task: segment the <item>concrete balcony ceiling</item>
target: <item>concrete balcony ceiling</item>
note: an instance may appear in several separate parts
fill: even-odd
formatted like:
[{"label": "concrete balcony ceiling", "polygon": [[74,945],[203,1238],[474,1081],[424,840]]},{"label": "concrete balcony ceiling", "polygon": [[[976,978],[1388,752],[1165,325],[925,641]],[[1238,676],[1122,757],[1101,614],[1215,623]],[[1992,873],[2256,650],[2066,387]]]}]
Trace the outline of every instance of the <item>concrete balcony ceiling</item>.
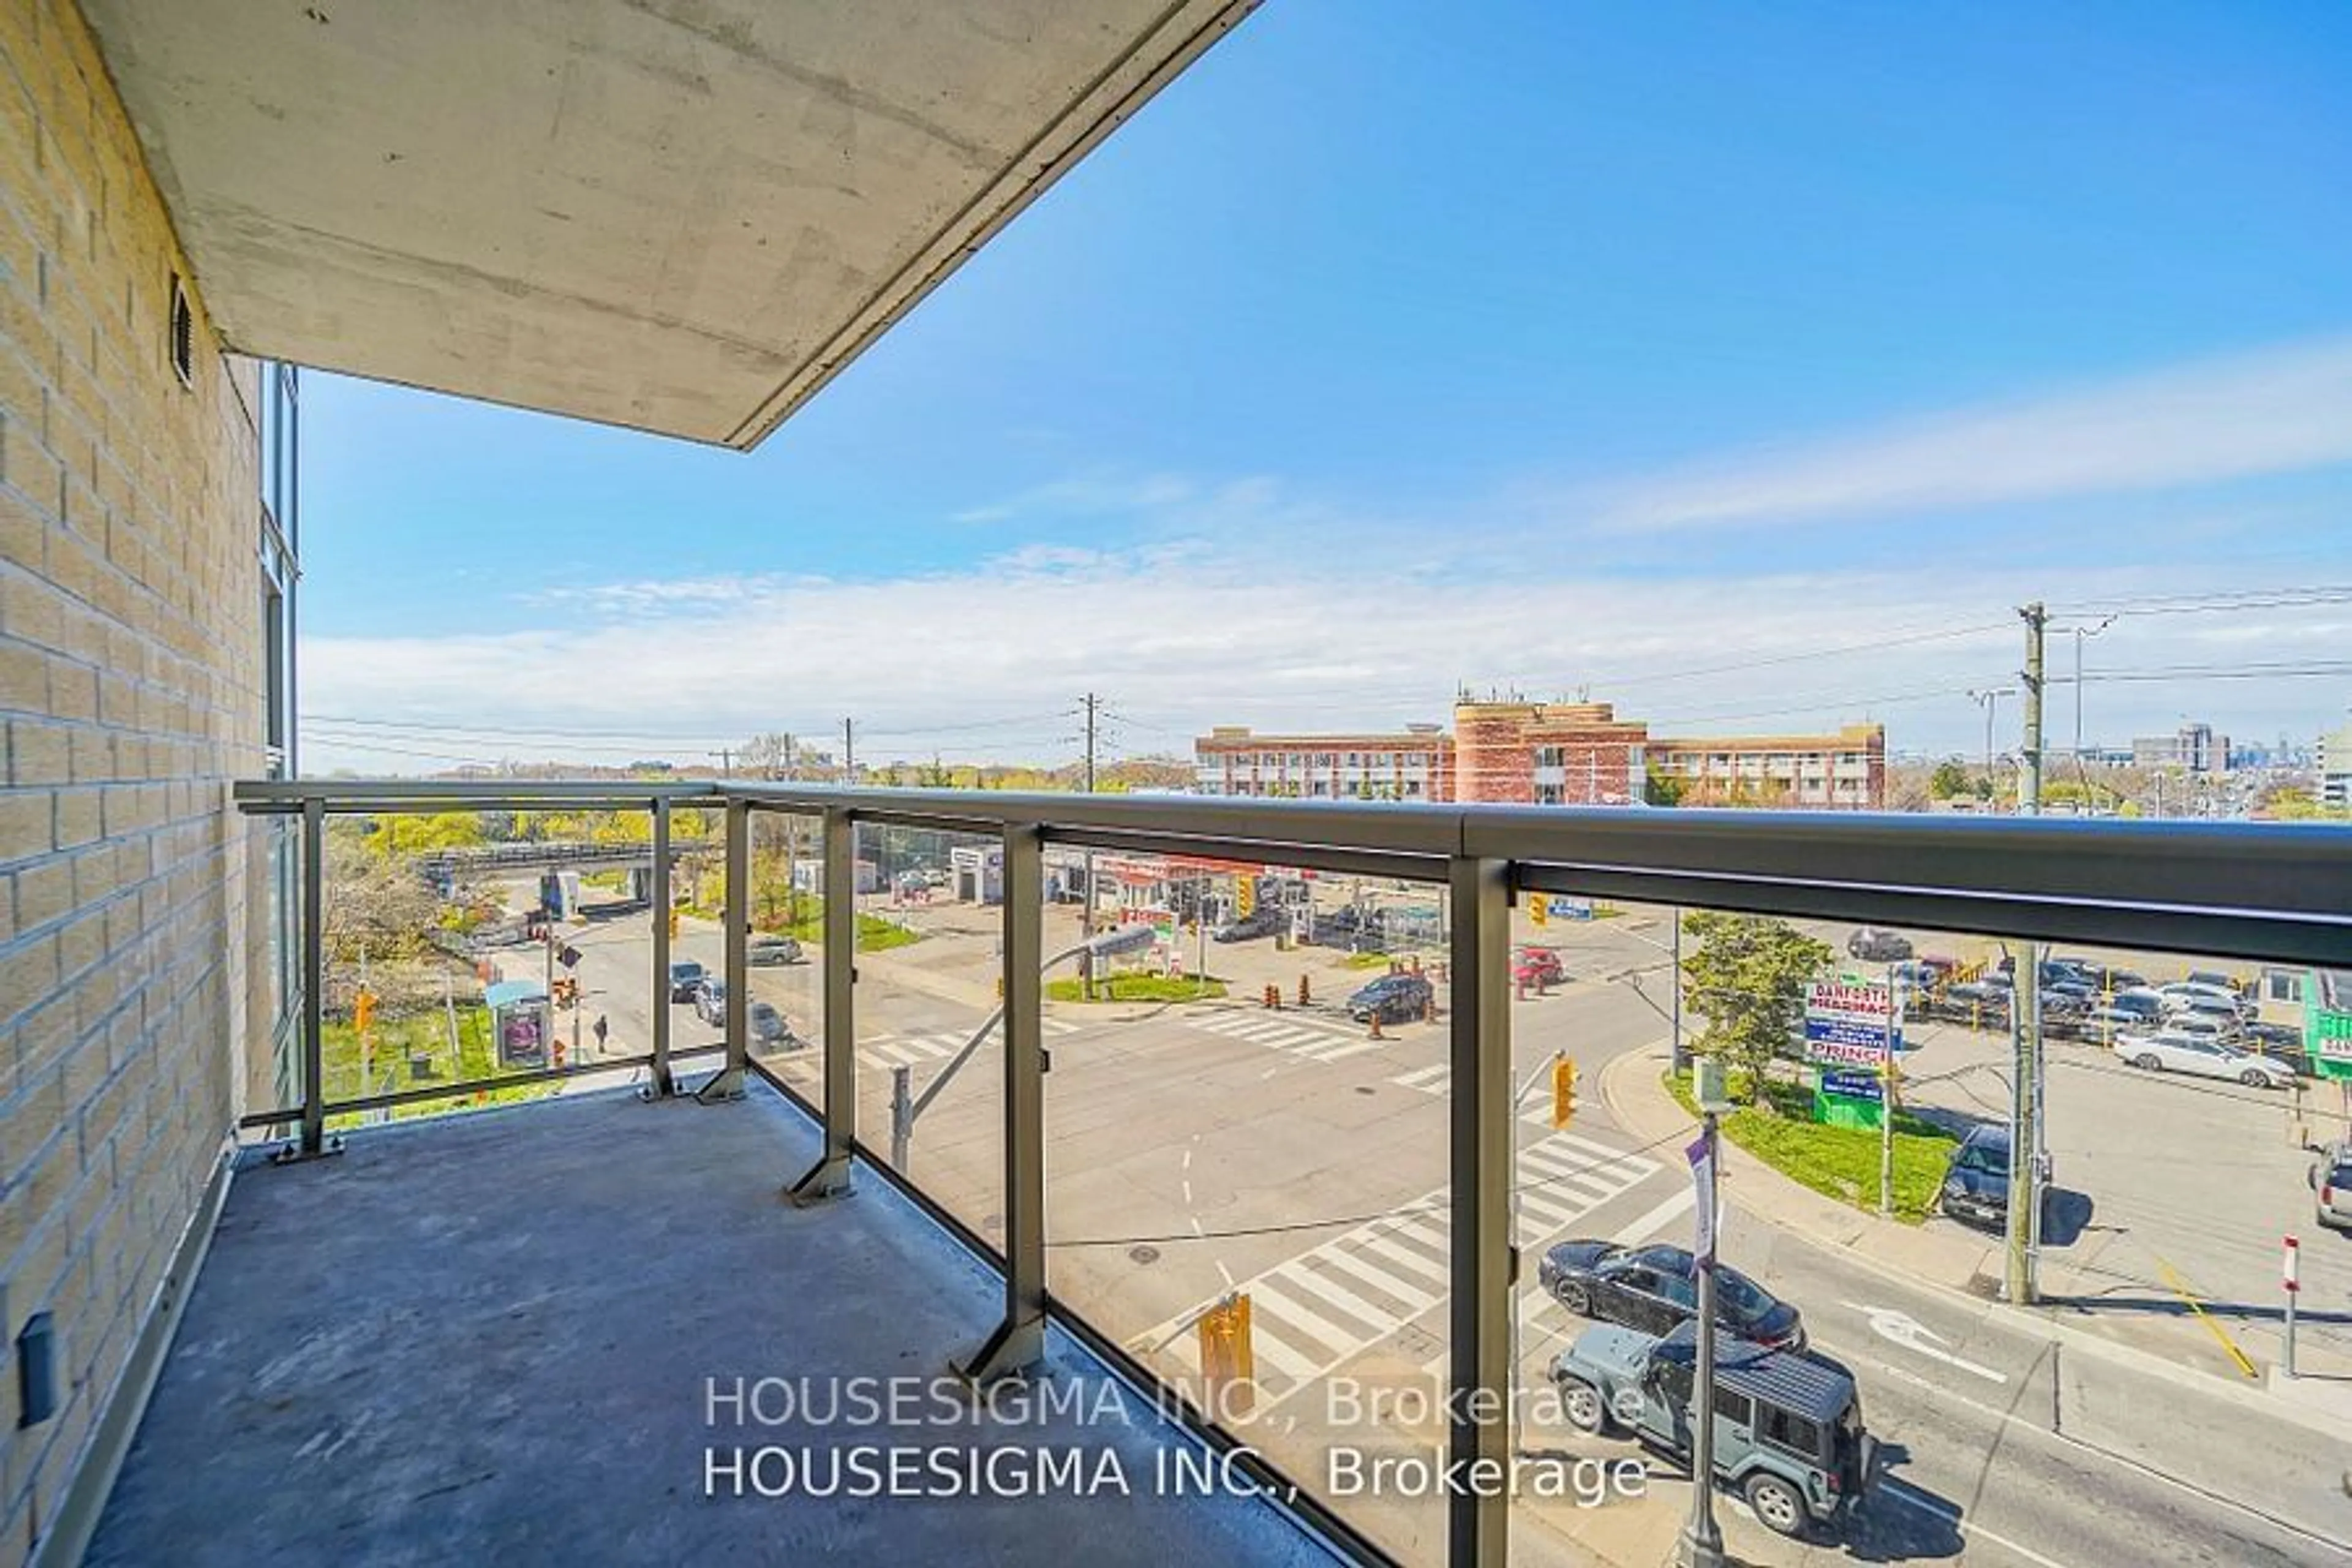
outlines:
[{"label": "concrete balcony ceiling", "polygon": [[755,445],[1038,194],[1253,7],[1246,0],[82,0],[218,331],[241,352],[745,449]]}]

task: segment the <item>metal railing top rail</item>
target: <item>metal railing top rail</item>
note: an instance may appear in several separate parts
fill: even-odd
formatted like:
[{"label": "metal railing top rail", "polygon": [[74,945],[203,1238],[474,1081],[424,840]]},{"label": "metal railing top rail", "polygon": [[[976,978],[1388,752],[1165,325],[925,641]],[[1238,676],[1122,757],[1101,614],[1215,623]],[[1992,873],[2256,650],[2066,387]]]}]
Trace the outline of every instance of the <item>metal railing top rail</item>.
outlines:
[{"label": "metal railing top rail", "polygon": [[1325,802],[852,787],[744,781],[663,783],[336,780],[238,784],[237,803],[248,811],[295,811],[310,799],[332,812],[506,805],[521,792],[564,804],[717,805],[736,799],[763,809],[817,814],[845,810],[855,820],[974,832],[1034,823],[1054,841],[1436,879],[1455,856],[1510,860],[1518,885],[1698,907],[1717,907],[2291,962],[2340,963],[2352,953],[2352,832],[2328,825],[2141,822],[2060,818],[1945,818],[1902,815]]}]

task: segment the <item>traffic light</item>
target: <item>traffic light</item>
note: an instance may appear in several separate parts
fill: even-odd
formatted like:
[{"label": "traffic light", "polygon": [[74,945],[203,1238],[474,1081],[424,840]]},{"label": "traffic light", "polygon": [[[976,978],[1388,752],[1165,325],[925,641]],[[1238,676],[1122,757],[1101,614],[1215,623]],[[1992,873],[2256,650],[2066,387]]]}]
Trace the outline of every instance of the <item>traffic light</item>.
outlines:
[{"label": "traffic light", "polygon": [[1553,1073],[1553,1105],[1552,1121],[1555,1131],[1570,1126],[1576,1110],[1577,1062],[1562,1054],[1555,1059]]},{"label": "traffic light", "polygon": [[372,1026],[375,1005],[375,997],[370,990],[362,987],[356,994],[353,1016],[355,1029],[363,1035]]},{"label": "traffic light", "polygon": [[1236,879],[1236,910],[1238,917],[1245,919],[1254,914],[1256,907],[1256,877],[1245,874]]},{"label": "traffic light", "polygon": [[1549,914],[1548,893],[1536,893],[1531,895],[1528,901],[1530,917],[1534,924],[1538,927],[1547,927]]},{"label": "traffic light", "polygon": [[1199,1363],[1221,1414],[1248,1410],[1254,1402],[1255,1361],[1250,1297],[1236,1292],[1203,1311],[1197,1321]]}]

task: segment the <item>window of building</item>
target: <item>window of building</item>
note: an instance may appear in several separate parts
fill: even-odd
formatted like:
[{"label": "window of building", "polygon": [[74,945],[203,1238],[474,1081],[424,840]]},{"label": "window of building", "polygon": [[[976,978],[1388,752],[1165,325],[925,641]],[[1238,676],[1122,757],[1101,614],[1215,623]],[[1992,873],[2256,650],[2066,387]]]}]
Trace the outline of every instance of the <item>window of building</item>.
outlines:
[{"label": "window of building", "polygon": [[1547,784],[1535,786],[1535,804],[1555,805],[1564,804],[1564,791],[1562,785]]}]

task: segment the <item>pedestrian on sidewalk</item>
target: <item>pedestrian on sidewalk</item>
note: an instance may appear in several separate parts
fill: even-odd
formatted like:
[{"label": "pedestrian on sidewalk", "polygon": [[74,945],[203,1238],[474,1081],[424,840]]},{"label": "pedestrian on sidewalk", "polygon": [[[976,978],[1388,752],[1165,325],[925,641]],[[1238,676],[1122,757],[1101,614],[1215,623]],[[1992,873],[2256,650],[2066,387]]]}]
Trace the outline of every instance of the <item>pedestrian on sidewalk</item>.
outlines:
[{"label": "pedestrian on sidewalk", "polygon": [[606,1016],[600,1014],[593,1026],[593,1030],[600,1054],[604,1050],[608,1034],[608,1024]]}]

